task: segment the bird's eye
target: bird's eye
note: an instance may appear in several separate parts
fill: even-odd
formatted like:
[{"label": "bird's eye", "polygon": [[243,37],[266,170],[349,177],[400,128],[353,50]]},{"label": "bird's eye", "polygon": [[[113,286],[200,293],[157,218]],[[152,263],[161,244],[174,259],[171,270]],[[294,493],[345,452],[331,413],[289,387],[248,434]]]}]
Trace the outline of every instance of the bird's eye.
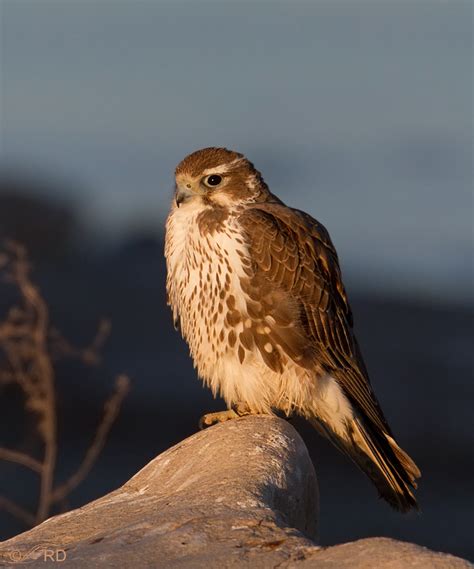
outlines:
[{"label": "bird's eye", "polygon": [[218,186],[221,182],[222,181],[222,177],[221,176],[216,174],[212,174],[212,175],[207,176],[204,180],[205,185],[209,187],[214,187]]}]

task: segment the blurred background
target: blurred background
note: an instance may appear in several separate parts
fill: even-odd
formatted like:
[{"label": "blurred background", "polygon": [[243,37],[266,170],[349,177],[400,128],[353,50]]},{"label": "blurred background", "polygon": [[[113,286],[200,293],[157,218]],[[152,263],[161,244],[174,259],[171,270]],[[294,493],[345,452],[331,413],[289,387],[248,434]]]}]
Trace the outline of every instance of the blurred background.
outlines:
[{"label": "blurred background", "polygon": [[[116,374],[127,372],[133,386],[96,467],[71,497],[68,507],[76,507],[117,487],[157,454],[195,431],[201,414],[224,407],[200,386],[183,341],[173,329],[164,293],[163,225],[172,194],[174,166],[189,152],[204,146],[226,146],[246,154],[262,172],[272,191],[292,206],[305,210],[326,225],[338,250],[355,317],[356,328],[377,395],[402,446],[415,458],[423,473],[419,493],[422,514],[404,516],[391,511],[356,467],[301,422],[294,422],[310,449],[319,476],[321,497],[321,543],[331,544],[373,535],[391,536],[473,559],[472,424],[473,369],[472,232],[473,55],[471,2],[402,1],[214,2],[3,0],[0,5],[1,26],[0,83],[0,237],[14,237],[27,246],[33,263],[33,275],[50,307],[52,322],[79,345],[93,336],[99,317],[110,318],[112,329],[100,370],[75,364],[57,364],[61,457],[57,477],[67,477],[81,460]],[[30,437],[18,390],[9,384],[0,390],[0,444],[29,449]],[[14,497],[26,507],[35,504],[35,480],[18,475],[21,468],[0,462],[0,493]],[[0,510],[0,539],[25,529],[17,519]]]}]

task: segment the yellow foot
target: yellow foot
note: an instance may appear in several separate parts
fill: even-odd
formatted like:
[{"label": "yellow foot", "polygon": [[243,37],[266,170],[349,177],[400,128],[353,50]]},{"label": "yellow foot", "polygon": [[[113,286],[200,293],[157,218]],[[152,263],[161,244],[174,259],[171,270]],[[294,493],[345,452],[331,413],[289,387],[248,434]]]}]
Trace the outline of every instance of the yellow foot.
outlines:
[{"label": "yellow foot", "polygon": [[232,409],[230,409],[223,411],[211,413],[206,414],[202,416],[199,422],[199,427],[201,430],[208,427],[218,423],[223,422],[247,415],[252,414],[249,408],[246,404],[241,402],[238,402],[232,405]]},{"label": "yellow foot", "polygon": [[208,413],[202,416],[199,422],[199,427],[201,430],[208,427],[218,423],[227,421],[233,419],[240,417],[232,408],[227,410],[213,413]]},{"label": "yellow foot", "polygon": [[237,402],[232,405],[232,410],[240,417],[252,414],[252,412],[247,404],[243,402]]}]

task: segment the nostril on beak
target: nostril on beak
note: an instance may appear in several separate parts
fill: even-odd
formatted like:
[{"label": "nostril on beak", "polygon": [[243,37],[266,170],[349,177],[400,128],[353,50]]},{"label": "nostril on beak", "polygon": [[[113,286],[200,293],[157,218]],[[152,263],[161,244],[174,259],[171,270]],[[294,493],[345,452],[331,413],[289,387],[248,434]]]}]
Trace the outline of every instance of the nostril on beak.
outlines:
[{"label": "nostril on beak", "polygon": [[176,204],[178,207],[184,202],[191,198],[194,194],[192,188],[192,183],[188,183],[178,186],[175,195]]}]

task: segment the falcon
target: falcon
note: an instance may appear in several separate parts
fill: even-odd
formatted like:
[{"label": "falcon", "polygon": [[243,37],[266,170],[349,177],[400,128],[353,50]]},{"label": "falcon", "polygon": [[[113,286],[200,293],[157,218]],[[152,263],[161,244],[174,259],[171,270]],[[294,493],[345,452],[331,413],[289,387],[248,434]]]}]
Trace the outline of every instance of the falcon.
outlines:
[{"label": "falcon", "polygon": [[374,394],[353,328],[353,318],[341,275],[337,254],[326,228],[306,213],[289,207],[271,193],[260,172],[242,154],[223,148],[200,149],[189,155],[177,166],[175,195],[166,224],[165,254],[167,265],[167,295],[176,325],[187,342],[198,374],[215,396],[219,394],[229,407],[228,411],[207,414],[201,420],[202,426],[248,414],[296,414],[302,416],[353,460],[374,483],[380,495],[394,508],[404,512],[418,507],[413,493],[420,471],[408,454],[399,447]]}]

